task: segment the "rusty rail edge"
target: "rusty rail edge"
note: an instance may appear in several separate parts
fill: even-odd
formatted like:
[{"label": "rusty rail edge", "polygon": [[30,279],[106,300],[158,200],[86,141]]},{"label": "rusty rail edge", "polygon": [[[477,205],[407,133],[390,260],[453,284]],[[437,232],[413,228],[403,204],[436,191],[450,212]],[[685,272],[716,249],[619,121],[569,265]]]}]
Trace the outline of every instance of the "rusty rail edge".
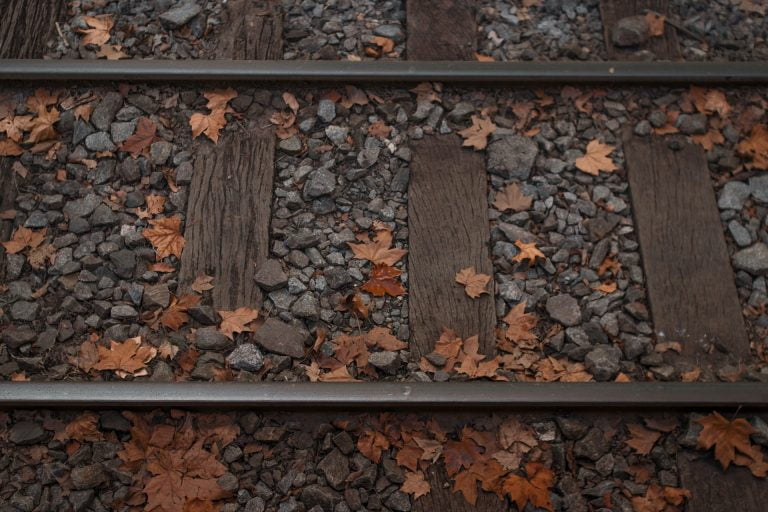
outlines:
[{"label": "rusty rail edge", "polygon": [[228,408],[247,407],[291,410],[332,409],[482,409],[659,408],[735,408],[768,409],[768,386],[763,383],[503,383],[481,382],[446,383],[239,383],[233,382],[211,383],[91,382],[27,382],[23,383],[0,383],[0,408],[33,408],[48,407],[95,408],[106,407],[139,408],[149,407]]},{"label": "rusty rail edge", "polygon": [[281,82],[301,81],[322,82],[410,82],[433,81],[456,83],[648,83],[667,84],[718,83],[747,84],[768,83],[768,62],[489,62],[337,61],[298,61],[166,60],[72,60],[0,59],[0,80],[53,81],[244,81]]}]

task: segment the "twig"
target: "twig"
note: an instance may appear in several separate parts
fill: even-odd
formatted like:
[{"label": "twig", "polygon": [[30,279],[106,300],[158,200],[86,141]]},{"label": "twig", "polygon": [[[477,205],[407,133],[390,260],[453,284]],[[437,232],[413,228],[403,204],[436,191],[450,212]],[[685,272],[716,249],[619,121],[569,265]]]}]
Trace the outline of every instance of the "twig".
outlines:
[{"label": "twig", "polygon": [[64,35],[59,23],[60,22],[55,22],[55,26],[59,36],[67,48],[71,48],[68,41]]}]

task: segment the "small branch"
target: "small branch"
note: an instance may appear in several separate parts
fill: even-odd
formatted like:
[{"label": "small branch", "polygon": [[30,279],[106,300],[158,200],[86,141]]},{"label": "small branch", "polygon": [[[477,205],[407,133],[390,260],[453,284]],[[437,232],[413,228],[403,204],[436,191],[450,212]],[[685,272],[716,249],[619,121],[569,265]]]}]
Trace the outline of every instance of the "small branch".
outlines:
[{"label": "small branch", "polygon": [[55,26],[59,36],[67,48],[71,48],[67,39],[64,35],[59,23],[60,22],[55,22]]}]

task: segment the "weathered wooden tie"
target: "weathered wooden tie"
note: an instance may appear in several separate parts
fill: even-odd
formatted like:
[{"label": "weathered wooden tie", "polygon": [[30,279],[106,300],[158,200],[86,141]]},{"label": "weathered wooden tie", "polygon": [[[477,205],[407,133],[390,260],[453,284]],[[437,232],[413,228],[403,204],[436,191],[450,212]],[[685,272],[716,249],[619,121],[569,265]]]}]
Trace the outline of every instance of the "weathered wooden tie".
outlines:
[{"label": "weathered wooden tie", "polygon": [[651,37],[639,46],[623,47],[615,45],[613,41],[613,35],[617,22],[623,18],[636,15],[643,16],[646,10],[653,11],[665,16],[669,16],[669,0],[600,0],[600,9],[604,32],[605,43],[607,51],[607,58],[613,60],[624,60],[640,50],[646,50],[652,52],[657,59],[670,60],[678,60],[681,56],[680,46],[676,30],[667,25],[662,36]]},{"label": "weathered wooden tie", "polygon": [[473,60],[476,49],[477,28],[474,13],[474,2],[470,0],[407,0],[407,55],[409,60]]},{"label": "weathered wooden tie", "polygon": [[241,60],[245,59],[274,60],[282,59],[283,50],[282,23],[282,12],[276,0],[231,0],[224,11],[223,29],[217,38],[216,58]]},{"label": "weathered wooden tie", "polygon": [[0,16],[0,58],[24,59],[37,58],[42,58],[46,48],[46,42],[50,39],[57,38],[56,23],[64,15],[67,3],[65,0],[3,0],[2,5],[2,16]]},{"label": "weathered wooden tie", "polygon": [[748,356],[749,346],[723,231],[703,149],[688,142],[678,151],[670,150],[663,138],[634,136],[627,132],[624,144],[633,210],[637,225],[653,322],[658,341],[680,341],[683,346],[683,355],[693,363],[703,366],[724,357],[723,350],[735,359]]},{"label": "weathered wooden tie", "polygon": [[[16,176],[11,167],[12,158],[6,158],[0,157],[0,212],[13,209],[15,199],[17,192],[17,181]],[[5,241],[9,240],[13,229],[13,220],[2,220],[0,217],[0,241]],[[6,280],[6,256],[4,247],[0,244],[0,283]]]}]

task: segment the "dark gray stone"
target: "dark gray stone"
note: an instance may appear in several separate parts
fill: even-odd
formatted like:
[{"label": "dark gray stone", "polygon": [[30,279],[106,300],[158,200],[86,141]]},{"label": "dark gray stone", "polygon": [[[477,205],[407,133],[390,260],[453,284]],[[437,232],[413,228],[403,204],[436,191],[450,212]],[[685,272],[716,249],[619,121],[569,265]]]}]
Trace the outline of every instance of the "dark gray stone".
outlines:
[{"label": "dark gray stone", "polygon": [[508,179],[525,180],[529,178],[532,168],[538,154],[538,145],[531,138],[520,136],[504,136],[490,143],[488,147],[488,171]]},{"label": "dark gray stone", "polygon": [[335,104],[332,100],[326,99],[320,99],[318,106],[317,114],[320,119],[327,123],[331,123],[336,116],[336,111]]},{"label": "dark gray stone", "polygon": [[269,259],[260,267],[254,277],[256,283],[263,289],[267,291],[273,291],[284,287],[288,283],[288,278],[282,268],[280,261],[275,259]]},{"label": "dark gray stone", "polygon": [[326,512],[332,512],[335,506],[342,501],[342,499],[339,493],[328,487],[312,484],[302,489],[299,500],[308,508],[319,506]]},{"label": "dark gray stone", "polygon": [[66,216],[70,218],[85,217],[90,215],[103,200],[95,194],[89,194],[80,199],[69,201],[64,206],[63,211]]},{"label": "dark gray stone", "polygon": [[115,151],[117,148],[110,138],[108,133],[101,131],[103,132],[97,132],[87,136],[85,139],[85,144],[88,149],[92,151]]},{"label": "dark gray stone", "polygon": [[733,255],[733,264],[735,268],[745,271],[753,275],[762,275],[768,272],[768,246],[761,242],[759,242],[745,249],[740,250]]},{"label": "dark gray stone", "polygon": [[402,365],[402,360],[397,352],[387,351],[381,351],[370,354],[369,359],[369,363],[375,367],[389,374],[395,374]]},{"label": "dark gray stone", "polygon": [[597,461],[610,450],[611,444],[602,431],[597,428],[592,428],[585,437],[575,443],[573,452],[576,457],[585,458],[589,459],[593,461]]},{"label": "dark gray stone", "polygon": [[281,321],[276,318],[268,318],[256,331],[254,335],[254,341],[267,351],[296,358],[304,358],[304,343],[307,337],[301,331],[286,323]]},{"label": "dark gray stone", "polygon": [[386,24],[378,26],[374,30],[374,34],[379,36],[386,37],[392,40],[397,43],[403,42],[405,38],[405,34],[403,29],[401,26],[394,24]]},{"label": "dark gray stone", "polygon": [[552,319],[566,326],[573,326],[578,325],[581,321],[581,311],[577,300],[572,296],[565,294],[549,297],[546,303],[546,310]]},{"label": "dark gray stone", "polygon": [[246,343],[238,346],[227,358],[227,362],[231,368],[253,372],[259,371],[263,367],[264,361],[264,356],[255,344]]},{"label": "dark gray stone", "polygon": [[160,20],[166,23],[173,28],[177,28],[186,24],[201,12],[201,8],[197,2],[186,0],[170,9],[159,16]]},{"label": "dark gray stone", "polygon": [[30,322],[36,319],[38,312],[39,314],[40,307],[36,302],[23,301],[18,301],[12,304],[10,308],[10,313],[13,320],[24,321]]},{"label": "dark gray stone", "polygon": [[325,270],[324,275],[329,287],[335,290],[342,288],[353,282],[353,279],[347,270],[341,267],[330,267]]},{"label": "dark gray stone", "polygon": [[303,196],[305,200],[311,199],[325,195],[331,194],[334,190],[336,185],[336,176],[332,173],[324,169],[320,169],[311,173],[308,177],[303,189]]},{"label": "dark gray stone", "polygon": [[348,459],[338,449],[334,449],[329,454],[324,457],[318,465],[318,470],[322,473],[329,485],[338,490],[342,490],[345,485],[345,481],[350,472]]},{"label": "dark gray stone", "polygon": [[650,36],[650,28],[648,23],[643,15],[625,17],[618,20],[613,28],[611,39],[616,46],[622,47],[637,46],[647,41]]},{"label": "dark gray stone", "polygon": [[234,345],[234,341],[225,336],[215,327],[205,327],[197,330],[196,333],[195,343],[198,348],[202,350],[208,350],[219,351],[231,349]]},{"label": "dark gray stone", "polygon": [[107,474],[103,465],[99,463],[81,467],[73,468],[70,475],[74,488],[79,490],[92,489],[97,487],[106,481]]},{"label": "dark gray stone", "polygon": [[703,114],[681,114],[678,118],[676,124],[681,133],[688,134],[705,134],[708,129],[708,125],[707,116]]},{"label": "dark gray stone", "polygon": [[742,210],[744,203],[749,196],[751,191],[751,187],[745,183],[738,181],[730,181],[725,184],[721,190],[718,197],[718,207],[721,209],[727,209]]},{"label": "dark gray stone", "polygon": [[613,379],[620,370],[621,350],[613,345],[600,345],[591,350],[585,357],[584,361],[586,369],[599,381],[607,381]]},{"label": "dark gray stone", "polygon": [[38,423],[30,421],[21,421],[14,424],[10,429],[8,433],[8,440],[14,444],[23,445],[29,445],[38,443],[44,441],[48,436],[45,430]]},{"label": "dark gray stone", "polygon": [[91,115],[90,122],[100,131],[105,132],[110,129],[110,125],[114,120],[117,113],[123,105],[123,100],[121,95],[116,92],[110,92],[105,94],[100,102],[94,109]]}]

